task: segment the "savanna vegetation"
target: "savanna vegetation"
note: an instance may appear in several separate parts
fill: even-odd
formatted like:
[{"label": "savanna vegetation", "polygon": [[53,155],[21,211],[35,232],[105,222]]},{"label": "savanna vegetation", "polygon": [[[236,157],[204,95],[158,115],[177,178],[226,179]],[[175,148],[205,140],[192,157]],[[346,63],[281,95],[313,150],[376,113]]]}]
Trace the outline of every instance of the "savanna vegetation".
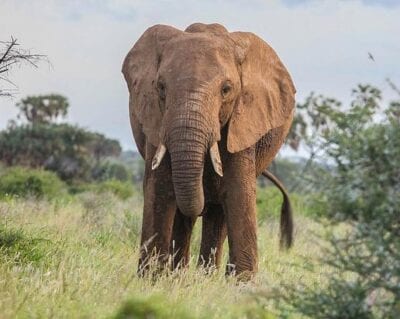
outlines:
[{"label": "savanna vegetation", "polygon": [[137,278],[136,271],[139,249],[142,204],[141,183],[144,165],[136,152],[123,152],[118,142],[101,134],[66,123],[63,119],[68,113],[69,103],[67,98],[58,94],[26,97],[17,103],[19,114],[0,135],[0,318],[311,318],[398,318],[400,312],[400,93],[392,81],[387,84],[398,97],[392,101],[383,98],[380,89],[367,85],[360,85],[353,90],[351,103],[343,104],[334,99],[312,94],[297,106],[296,119],[286,145],[300,152],[297,158],[278,158],[270,169],[282,179],[290,191],[295,215],[295,246],[288,252],[280,251],[278,241],[281,194],[263,179],[259,180],[257,200],[259,227],[260,272],[252,282],[243,283],[225,275],[222,270],[207,274],[196,266],[200,237],[201,220],[196,226],[192,249],[192,259],[188,269],[153,277]]}]

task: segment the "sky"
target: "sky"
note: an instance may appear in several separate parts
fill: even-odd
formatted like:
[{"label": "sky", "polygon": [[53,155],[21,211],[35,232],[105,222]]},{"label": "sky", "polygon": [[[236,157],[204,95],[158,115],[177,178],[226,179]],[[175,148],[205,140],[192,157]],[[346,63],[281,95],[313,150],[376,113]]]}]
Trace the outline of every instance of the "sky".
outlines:
[{"label": "sky", "polygon": [[[223,24],[229,31],[251,31],[260,36],[276,50],[291,74],[297,89],[297,99],[300,103],[312,91],[339,99],[345,102],[350,99],[351,90],[359,83],[369,83],[380,87],[385,95],[391,92],[385,80],[387,77],[400,86],[400,0],[270,0],[206,0],[198,1],[158,0],[154,1],[136,0],[89,0],[85,1],[39,0],[0,0],[0,41],[9,40],[12,35],[23,47],[47,56],[51,63],[40,63],[38,70],[25,65],[12,71],[9,78],[18,85],[18,92],[13,99],[5,98],[0,99],[0,129],[5,129],[8,121],[16,116],[15,102],[28,95],[58,93],[67,96],[70,102],[68,122],[103,133],[120,141],[124,149],[135,149],[130,128],[128,114],[128,91],[121,72],[122,61],[129,50],[144,31],[154,24],[167,24],[182,29],[194,22]],[[375,62],[368,58],[368,51],[373,55]]]}]

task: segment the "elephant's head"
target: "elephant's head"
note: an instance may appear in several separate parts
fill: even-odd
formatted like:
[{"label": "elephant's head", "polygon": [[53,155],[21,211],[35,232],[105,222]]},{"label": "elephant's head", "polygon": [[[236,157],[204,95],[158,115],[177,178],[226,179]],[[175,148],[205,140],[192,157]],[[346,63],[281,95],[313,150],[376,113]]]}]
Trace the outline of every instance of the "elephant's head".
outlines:
[{"label": "elephant's head", "polygon": [[143,34],[125,58],[122,70],[130,92],[130,110],[132,119],[140,123],[148,141],[158,148],[153,160],[153,170],[159,165],[166,151],[170,152],[174,187],[178,206],[185,215],[196,216],[202,212],[204,204],[202,178],[205,155],[210,154],[216,173],[222,176],[222,169],[217,142],[221,139],[221,129],[228,124],[227,149],[232,153],[243,150],[254,144],[271,129],[281,126],[292,114],[294,107],[294,86],[287,71],[272,48],[254,34],[241,32],[230,33],[220,25],[214,24],[208,25],[196,23],[181,31],[169,26],[157,25],[150,28]]}]

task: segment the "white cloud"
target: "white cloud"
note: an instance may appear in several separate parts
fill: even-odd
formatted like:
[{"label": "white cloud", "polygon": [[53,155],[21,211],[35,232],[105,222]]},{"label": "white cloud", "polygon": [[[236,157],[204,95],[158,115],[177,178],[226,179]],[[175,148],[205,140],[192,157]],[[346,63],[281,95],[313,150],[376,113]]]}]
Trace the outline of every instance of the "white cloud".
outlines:
[{"label": "white cloud", "polygon": [[[157,23],[171,24],[182,29],[193,22],[219,22],[231,30],[253,31],[262,37],[276,49],[292,74],[298,89],[298,98],[302,98],[312,90],[344,99],[348,98],[350,89],[360,82],[382,85],[386,76],[400,83],[400,70],[399,66],[400,44],[397,39],[400,32],[400,7],[368,6],[359,1],[312,1],[294,6],[287,5],[278,1],[251,1],[237,0],[191,1],[181,2],[177,0],[141,1],[116,0],[102,1],[19,1],[3,0],[0,4],[0,39],[7,39],[13,34],[23,46],[47,55],[53,64],[52,69],[43,64],[37,71],[26,67],[14,71],[13,80],[19,85],[20,93],[19,98],[31,94],[58,92],[69,97],[71,104],[69,120],[119,139],[125,147],[133,147],[129,124],[127,107],[128,95],[120,70],[122,60],[129,49],[146,28]],[[15,115],[12,105],[16,102],[2,99],[0,108],[0,128],[5,127],[7,121]],[[368,51],[375,55],[376,63],[368,59]]]}]

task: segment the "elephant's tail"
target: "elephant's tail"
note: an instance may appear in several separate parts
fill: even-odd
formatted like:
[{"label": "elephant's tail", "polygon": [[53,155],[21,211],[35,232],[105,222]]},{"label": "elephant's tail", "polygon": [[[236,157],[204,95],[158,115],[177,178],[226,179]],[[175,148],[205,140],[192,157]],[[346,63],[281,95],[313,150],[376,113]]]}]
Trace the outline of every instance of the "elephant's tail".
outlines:
[{"label": "elephant's tail", "polygon": [[293,220],[291,203],[287,192],[281,181],[270,172],[266,170],[262,172],[263,177],[264,176],[272,182],[275,186],[279,188],[283,196],[283,202],[281,207],[280,230],[280,246],[284,248],[288,249],[292,246],[293,240]]}]

